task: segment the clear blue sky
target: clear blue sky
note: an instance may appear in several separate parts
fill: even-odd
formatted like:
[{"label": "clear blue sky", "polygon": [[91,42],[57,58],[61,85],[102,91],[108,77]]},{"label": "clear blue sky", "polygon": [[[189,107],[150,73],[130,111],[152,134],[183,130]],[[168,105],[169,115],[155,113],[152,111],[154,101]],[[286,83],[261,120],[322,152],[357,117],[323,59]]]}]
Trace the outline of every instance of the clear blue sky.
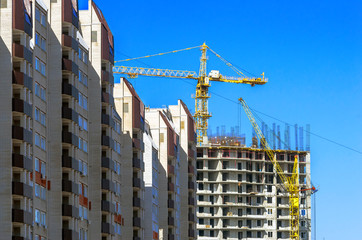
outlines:
[{"label": "clear blue sky", "polygon": [[[242,96],[250,107],[290,123],[303,125],[310,123],[312,132],[355,149],[362,151],[362,116],[361,112],[362,92],[362,1],[173,1],[96,1],[103,12],[115,37],[115,46],[116,60],[124,59],[128,56],[135,57],[187,47],[200,45],[205,41],[211,48],[236,65],[255,74],[265,73],[269,80],[266,85],[253,87],[246,85],[240,85],[213,83],[210,91],[235,100]],[[362,210],[359,206],[362,198],[361,183],[362,155],[313,136],[311,140],[312,182],[321,187],[317,195],[317,240],[361,240]],[[192,80],[160,79],[140,77],[132,82],[145,104],[152,107],[175,104],[179,98],[183,99],[193,112],[194,100],[190,97],[194,92],[196,83]],[[139,62],[128,62],[127,65],[145,67],[145,63],[153,67],[163,68],[193,70],[198,72],[200,52],[196,50],[167,56],[155,57]],[[214,95],[210,100],[210,111],[214,114],[209,124],[214,127],[220,125],[232,126],[237,124],[237,105]],[[216,58],[210,55],[208,70],[217,69],[226,75],[235,75],[228,68],[223,66]],[[243,112],[242,128],[250,142],[251,127]],[[269,124],[275,121],[261,115]]]}]

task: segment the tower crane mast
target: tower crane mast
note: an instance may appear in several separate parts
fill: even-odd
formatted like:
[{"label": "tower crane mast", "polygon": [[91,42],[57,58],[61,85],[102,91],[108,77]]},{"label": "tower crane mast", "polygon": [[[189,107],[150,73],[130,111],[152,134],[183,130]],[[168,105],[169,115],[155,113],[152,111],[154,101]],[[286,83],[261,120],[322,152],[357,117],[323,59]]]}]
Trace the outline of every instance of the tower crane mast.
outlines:
[{"label": "tower crane mast", "polygon": [[257,136],[258,137],[268,156],[273,165],[275,170],[289,194],[289,202],[290,224],[290,240],[299,240],[299,209],[300,205],[299,198],[299,178],[298,159],[298,155],[295,155],[294,165],[293,168],[292,176],[288,177],[284,174],[284,172],[279,163],[276,159],[276,155],[270,147],[258,125],[250,109],[246,103],[242,98],[238,98],[243,107],[245,112],[255,131]]},{"label": "tower crane mast", "polygon": [[[207,136],[208,120],[211,116],[208,110],[208,100],[210,97],[209,93],[210,81],[214,81],[230,83],[235,83],[248,84],[252,86],[265,84],[268,80],[264,78],[264,72],[261,77],[246,77],[242,72],[211,49],[204,43],[203,45],[184,49],[161,53],[140,57],[122,60],[120,61],[128,61],[143,58],[147,58],[152,56],[156,56],[188,50],[200,47],[201,53],[200,66],[198,76],[195,71],[175,70],[163,69],[120,66],[113,66],[113,73],[118,74],[127,74],[131,79],[140,76],[162,77],[184,79],[194,79],[198,81],[196,86],[195,101],[195,111],[194,118],[196,126],[197,139],[197,143],[200,147]],[[221,75],[218,71],[212,70],[207,76],[207,50],[209,50],[237,73],[240,77],[228,77]]]}]

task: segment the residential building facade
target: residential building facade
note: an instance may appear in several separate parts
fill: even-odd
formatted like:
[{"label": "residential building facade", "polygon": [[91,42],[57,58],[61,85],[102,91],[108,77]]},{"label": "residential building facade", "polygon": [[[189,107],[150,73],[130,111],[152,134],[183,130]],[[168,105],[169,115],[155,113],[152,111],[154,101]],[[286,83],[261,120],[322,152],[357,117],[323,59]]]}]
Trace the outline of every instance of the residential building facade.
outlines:
[{"label": "residential building facade", "polygon": [[[81,14],[76,0],[45,1],[9,0],[1,2],[0,10],[1,26],[1,86],[0,107],[3,111],[1,118],[0,131],[4,133],[0,149],[1,161],[1,213],[0,217],[2,238],[7,239],[121,239],[121,227],[124,221],[121,215],[120,197],[121,169],[121,119],[115,111],[112,95],[113,91],[113,78],[111,74],[106,75],[103,71],[110,73],[113,63],[113,38],[109,28],[92,29],[89,35],[85,35],[86,31],[80,23],[80,15],[93,15],[90,25],[106,26],[105,21],[100,11],[92,1],[88,1],[88,9]],[[91,36],[93,32],[97,32],[97,38],[92,41]],[[109,47],[97,48],[100,45]]]},{"label": "residential building facade", "polygon": [[121,173],[122,177],[122,191],[128,194],[123,194],[121,204],[123,215],[125,219],[123,231],[123,235],[125,239],[131,239],[138,240],[145,239],[144,236],[144,206],[143,204],[145,187],[143,178],[144,170],[144,159],[143,161],[144,144],[143,140],[145,123],[145,106],[133,87],[127,79],[121,78],[119,83],[114,86],[114,96],[116,109],[121,117],[122,121],[123,136],[122,155],[122,169]]},{"label": "residential building facade", "polygon": [[[198,185],[197,194],[198,239],[289,239],[289,197],[265,151],[257,148],[248,148],[244,146],[226,146],[218,144],[210,144],[197,147],[197,181]],[[294,156],[298,154],[299,181],[302,188],[310,187],[310,153],[301,151],[276,150],[276,157],[283,170],[285,175],[290,176],[293,170]],[[306,191],[300,193],[300,239],[311,239],[311,203],[310,192]]]}]

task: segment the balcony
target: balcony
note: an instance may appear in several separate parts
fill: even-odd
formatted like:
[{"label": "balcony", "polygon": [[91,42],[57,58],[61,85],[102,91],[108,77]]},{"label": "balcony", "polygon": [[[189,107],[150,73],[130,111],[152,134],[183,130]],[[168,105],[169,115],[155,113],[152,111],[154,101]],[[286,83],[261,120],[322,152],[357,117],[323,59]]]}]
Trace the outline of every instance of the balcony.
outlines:
[{"label": "balcony", "polygon": [[65,82],[63,82],[62,85],[62,94],[68,95],[75,98],[76,100],[80,100],[78,99],[79,97],[79,92],[77,88],[70,84]]},{"label": "balcony", "polygon": [[32,117],[32,109],[33,111],[32,105],[31,105],[23,100],[18,98],[13,98],[12,101],[12,111],[17,112],[23,113],[29,116],[30,117]]},{"label": "balcony", "polygon": [[75,122],[77,125],[78,123],[78,113],[74,110],[70,108],[66,107],[63,106],[62,109],[62,118],[67,119],[68,119]]},{"label": "balcony", "polygon": [[141,150],[141,140],[136,138],[133,138],[132,140],[132,144],[133,148],[140,150]]},{"label": "balcony", "polygon": [[188,200],[188,205],[190,205],[194,206],[195,204],[195,199],[193,197],[189,197]]},{"label": "balcony", "polygon": [[110,121],[111,117],[110,119],[110,115],[102,113],[101,118],[101,123],[105,125],[111,126]]},{"label": "balcony", "polygon": [[174,218],[172,217],[168,217],[168,225],[173,226],[174,226]]},{"label": "balcony", "polygon": [[73,158],[69,156],[62,156],[62,167],[74,169],[74,170],[79,171],[79,161],[74,158]]},{"label": "balcony", "polygon": [[31,212],[29,212],[19,209],[12,209],[12,222],[24,223],[25,224],[32,225],[33,223],[33,217]]},{"label": "balcony", "polygon": [[113,182],[108,179],[102,179],[101,184],[101,186],[103,190],[107,190],[113,192],[115,192],[115,186]]},{"label": "balcony", "polygon": [[168,185],[168,191],[174,192],[174,184],[169,182]]},{"label": "balcony", "polygon": [[188,168],[188,173],[191,174],[195,175],[195,168],[191,165],[189,165]]},{"label": "balcony", "polygon": [[138,217],[133,217],[133,226],[136,227],[141,228],[141,219]]},{"label": "balcony", "polygon": [[137,197],[133,197],[133,207],[135,207],[140,208],[141,206],[141,199]]},{"label": "balcony", "polygon": [[62,131],[62,142],[65,143],[71,144],[77,147],[78,147],[79,142],[79,138],[77,136],[70,132]]},{"label": "balcony", "polygon": [[[29,35],[31,38],[32,36],[32,27],[31,20],[26,15],[25,10],[24,1],[13,0],[12,3],[13,4],[12,7],[13,11],[12,16],[12,25],[13,29],[17,29],[18,30],[23,31]],[[27,20],[28,18],[29,22]]]},{"label": "balcony", "polygon": [[114,84],[113,77],[108,71],[102,70],[101,77],[102,82],[106,82],[112,85]]},{"label": "balcony", "polygon": [[135,178],[134,176],[133,181],[133,187],[136,188],[141,188],[141,179],[139,178]]},{"label": "balcony", "polygon": [[78,240],[79,235],[76,231],[68,229],[62,229],[62,239],[73,240]]},{"label": "balcony", "polygon": [[32,78],[27,75],[24,73],[19,71],[13,70],[12,77],[12,82],[13,84],[22,85],[26,87],[30,90],[34,89],[33,88],[33,83]]},{"label": "balcony", "polygon": [[71,181],[67,180],[62,180],[62,191],[76,194],[78,195],[79,193],[79,189],[78,184],[75,183]]},{"label": "balcony", "polygon": [[33,188],[31,186],[21,182],[12,182],[12,194],[14,195],[18,195],[23,196],[28,198],[33,199]]},{"label": "balcony", "polygon": [[109,93],[105,92],[102,91],[101,94],[101,100],[102,102],[110,104],[111,103],[110,99],[111,101],[111,97]]},{"label": "balcony", "polygon": [[30,240],[22,236],[15,236],[13,235],[11,240]]},{"label": "balcony", "polygon": [[174,175],[174,168],[175,170],[174,166],[173,166],[169,164],[168,165],[168,174],[170,174]]},{"label": "balcony", "polygon": [[188,216],[188,220],[192,222],[195,222],[195,215],[193,213],[189,213]]},{"label": "balcony", "polygon": [[114,166],[114,161],[111,159],[107,157],[102,157],[101,161],[101,165],[103,168],[107,168],[111,170],[116,171],[116,170]]},{"label": "balcony", "polygon": [[188,189],[190,190],[194,190],[195,188],[195,184],[192,182],[188,182]]},{"label": "balcony", "polygon": [[191,158],[195,158],[195,151],[193,151],[193,150],[189,148],[188,151],[188,157]]},{"label": "balcony", "polygon": [[78,41],[72,37],[68,35],[62,34],[62,46],[68,47],[74,49],[75,52],[78,52],[79,44],[78,46]]},{"label": "balcony", "polygon": [[33,164],[32,159],[22,155],[21,154],[13,153],[12,156],[12,166],[15,167],[22,168],[27,170],[31,172],[33,171]]},{"label": "balcony", "polygon": [[174,201],[172,199],[168,199],[168,208],[174,209]]},{"label": "balcony", "polygon": [[75,10],[72,5],[72,1],[70,0],[63,0],[62,3],[62,21],[65,22],[66,22],[71,24],[78,29],[79,27],[79,19],[78,14]]},{"label": "balcony", "polygon": [[12,47],[13,53],[13,57],[19,58],[27,61],[32,64],[33,62],[33,55],[32,51],[22,45],[17,43],[13,43]]},{"label": "balcony", "polygon": [[110,148],[114,146],[114,140],[109,137],[110,136],[102,135],[101,140],[101,145],[104,146],[108,147]]},{"label": "balcony", "polygon": [[140,162],[142,161],[138,158],[133,158],[132,161],[132,167],[135,168],[140,169],[144,169],[142,168],[143,166],[143,162]]},{"label": "balcony", "polygon": [[195,236],[195,230],[191,229],[189,229],[188,232],[188,236],[192,238],[196,237]]},{"label": "balcony", "polygon": [[104,211],[112,213],[113,213],[117,212],[115,210],[115,205],[110,202],[106,200],[102,200],[101,205],[101,210]]},{"label": "balcony", "polygon": [[78,75],[78,65],[76,63],[69,59],[65,58],[63,58],[62,61],[62,70],[75,74],[77,77]]},{"label": "balcony", "polygon": [[79,209],[71,205],[69,205],[63,204],[62,207],[62,216],[72,217],[74,218],[78,218],[79,216]]},{"label": "balcony", "polygon": [[27,143],[32,144],[33,136],[32,132],[23,128],[24,127],[16,126],[12,126],[12,138],[15,139],[27,142]]}]

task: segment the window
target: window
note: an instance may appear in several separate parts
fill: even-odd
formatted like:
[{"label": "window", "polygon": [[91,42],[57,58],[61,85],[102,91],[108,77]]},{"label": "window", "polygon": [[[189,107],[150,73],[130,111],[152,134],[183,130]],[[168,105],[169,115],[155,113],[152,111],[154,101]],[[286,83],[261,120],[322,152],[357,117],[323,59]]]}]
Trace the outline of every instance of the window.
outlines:
[{"label": "window", "polygon": [[272,203],[272,197],[267,197],[267,203]]},{"label": "window", "polygon": [[46,118],[45,113],[40,110],[37,108],[35,108],[35,120],[39,122],[43,125],[45,126],[46,124]]},{"label": "window", "polygon": [[35,222],[39,224],[41,223],[41,215],[39,210],[37,209],[35,209]]},{"label": "window", "polygon": [[79,146],[78,144],[79,149],[83,150],[84,152],[88,152],[88,142],[85,140],[81,138],[79,138]]},{"label": "window", "polygon": [[204,207],[199,207],[199,213],[203,213],[204,211]]},{"label": "window", "polygon": [[86,176],[88,173],[87,163],[85,162],[79,161],[79,170],[82,174],[82,175]]},{"label": "window", "polygon": [[86,51],[85,51],[81,48],[79,48],[79,53],[78,51],[79,56],[78,56],[80,60],[84,62],[85,63],[89,62],[88,61],[88,55]]},{"label": "window", "polygon": [[87,230],[82,228],[81,228],[79,232],[79,240],[87,240],[87,234],[88,236],[87,231]]},{"label": "window", "polygon": [[45,38],[40,35],[40,34],[36,32],[35,37],[35,44],[41,48],[42,50],[46,51],[46,42]]},{"label": "window", "polygon": [[79,69],[79,82],[80,82],[86,86],[87,86],[88,82],[87,81],[87,75],[81,71]]},{"label": "window", "polygon": [[304,232],[301,233],[301,238],[306,238],[306,233]]},{"label": "window", "polygon": [[273,232],[268,232],[268,237],[271,238],[273,237]]},{"label": "window", "polygon": [[272,209],[268,209],[268,214],[271,215],[272,213]]},{"label": "window", "polygon": [[46,99],[45,92],[45,88],[40,85],[40,84],[36,82],[35,85],[35,95],[39,97],[43,100],[45,101]]},{"label": "window", "polygon": [[120,123],[116,121],[115,122],[115,131],[120,134],[121,133],[120,128]]},{"label": "window", "polygon": [[129,110],[128,103],[124,103],[123,105],[123,109],[124,113],[128,113]]},{"label": "window", "polygon": [[301,221],[301,226],[304,227],[305,225],[305,221]]},{"label": "window", "polygon": [[46,26],[46,14],[41,11],[37,8],[35,10],[35,19],[44,26]]},{"label": "window", "polygon": [[204,225],[204,218],[199,218],[199,223],[200,225]]},{"label": "window", "polygon": [[87,120],[80,115],[78,116],[79,120],[78,118],[79,125],[83,131],[84,130],[87,131],[88,129],[88,127]]},{"label": "window", "polygon": [[44,62],[42,62],[39,58],[35,58],[35,69],[41,73],[42,75],[46,75],[46,67]]},{"label": "window", "polygon": [[120,170],[121,172],[120,166],[121,168],[120,163],[115,164],[117,165],[116,170],[117,174],[120,175],[121,174]]},{"label": "window", "polygon": [[268,226],[273,226],[273,221],[272,220],[268,220]]},{"label": "window", "polygon": [[87,104],[88,106],[87,101],[87,97],[83,95],[83,94],[79,92],[79,105],[85,109],[86,111],[87,109]]},{"label": "window", "polygon": [[116,150],[119,155],[121,152],[121,147],[120,143],[116,142],[115,141],[116,145]]},{"label": "window", "polygon": [[39,147],[44,150],[46,149],[46,142],[44,137],[39,135],[37,132],[35,135],[35,145]]},{"label": "window", "polygon": [[119,235],[121,235],[121,225],[119,224],[115,224],[115,233]]},{"label": "window", "polygon": [[35,222],[40,225],[45,227],[46,225],[46,213],[37,209],[35,209]]}]

